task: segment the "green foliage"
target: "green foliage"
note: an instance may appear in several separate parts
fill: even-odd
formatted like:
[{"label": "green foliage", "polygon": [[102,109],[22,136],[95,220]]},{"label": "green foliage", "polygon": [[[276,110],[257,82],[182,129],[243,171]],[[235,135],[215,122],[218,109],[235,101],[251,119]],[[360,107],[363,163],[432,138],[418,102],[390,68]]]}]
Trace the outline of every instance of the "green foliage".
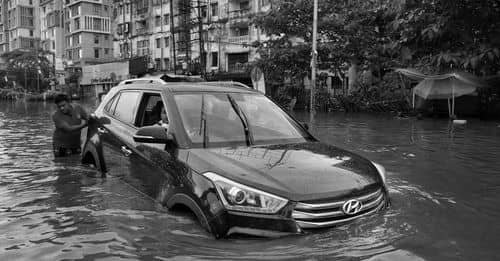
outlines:
[{"label": "green foliage", "polygon": [[51,64],[45,56],[49,52],[42,51],[34,52],[15,51],[2,54],[2,58],[6,60],[7,64],[7,70],[10,75],[14,75],[18,86],[22,86],[29,92],[42,92],[49,88],[49,81],[50,75],[53,69]]},{"label": "green foliage", "polygon": [[[412,67],[428,74],[447,72],[451,70],[464,70],[482,76],[487,75],[500,74],[500,2],[496,0],[373,0],[362,1],[340,0],[338,1],[319,1],[318,20],[318,60],[320,69],[344,72],[352,62],[357,63],[360,71],[370,69],[382,80],[374,86],[362,86],[356,95],[366,95],[365,100],[385,99],[397,92],[385,93],[397,85],[393,75],[390,81],[383,76],[396,67]],[[268,41],[258,46],[261,56],[256,63],[263,69],[267,81],[275,86],[289,78],[294,82],[301,82],[303,77],[310,74],[311,46],[313,12],[313,0],[283,0],[274,4],[272,10],[254,17],[254,23],[271,37]],[[287,94],[286,88],[278,88],[282,93]]]}]

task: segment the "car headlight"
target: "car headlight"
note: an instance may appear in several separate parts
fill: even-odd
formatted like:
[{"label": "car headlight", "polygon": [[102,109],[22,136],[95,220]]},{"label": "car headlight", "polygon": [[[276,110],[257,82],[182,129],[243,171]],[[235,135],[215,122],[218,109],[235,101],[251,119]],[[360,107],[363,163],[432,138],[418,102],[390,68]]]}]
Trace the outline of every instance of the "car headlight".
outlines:
[{"label": "car headlight", "polygon": [[373,162],[372,163],[376,168],[381,177],[384,184],[385,186],[386,182],[386,172],[385,168],[381,165],[377,163]]},{"label": "car headlight", "polygon": [[223,177],[211,172],[202,174],[206,177],[211,180],[214,184],[218,193],[218,194],[227,210],[269,214],[274,214],[287,204],[288,200],[254,188],[252,188]]}]

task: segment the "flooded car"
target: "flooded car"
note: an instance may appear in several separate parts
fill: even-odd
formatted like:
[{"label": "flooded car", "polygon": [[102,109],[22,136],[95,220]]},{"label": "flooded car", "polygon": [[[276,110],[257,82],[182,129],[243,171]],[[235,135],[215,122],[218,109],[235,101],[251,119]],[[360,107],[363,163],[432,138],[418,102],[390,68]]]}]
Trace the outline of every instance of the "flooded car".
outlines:
[{"label": "flooded car", "polygon": [[385,180],[385,171],[382,166],[351,152],[319,141],[308,132],[306,125],[301,124],[261,93],[240,84],[204,83],[185,83],[137,82],[131,81],[112,88],[95,111],[91,119],[82,155],[82,162],[93,164],[104,173],[135,173],[128,176],[124,174],[123,179],[146,193],[168,208],[183,207],[192,211],[203,227],[217,238],[238,234],[271,237],[302,233],[312,229],[336,226],[377,212],[387,206],[389,201]]}]

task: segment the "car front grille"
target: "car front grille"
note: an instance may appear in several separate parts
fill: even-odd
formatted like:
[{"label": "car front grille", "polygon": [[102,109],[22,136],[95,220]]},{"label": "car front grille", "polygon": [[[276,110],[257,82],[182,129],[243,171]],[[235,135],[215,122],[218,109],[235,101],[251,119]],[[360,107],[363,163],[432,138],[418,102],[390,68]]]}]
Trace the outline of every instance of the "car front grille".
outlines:
[{"label": "car front grille", "polygon": [[[297,203],[292,213],[292,217],[301,228],[319,228],[332,226],[359,218],[359,217],[371,214],[381,209],[385,204],[385,194],[380,188],[376,191],[368,194],[350,198],[341,201],[314,203],[301,202]],[[353,199],[359,201],[362,205],[361,209],[356,213],[352,215],[344,213],[342,206],[348,201]]]}]

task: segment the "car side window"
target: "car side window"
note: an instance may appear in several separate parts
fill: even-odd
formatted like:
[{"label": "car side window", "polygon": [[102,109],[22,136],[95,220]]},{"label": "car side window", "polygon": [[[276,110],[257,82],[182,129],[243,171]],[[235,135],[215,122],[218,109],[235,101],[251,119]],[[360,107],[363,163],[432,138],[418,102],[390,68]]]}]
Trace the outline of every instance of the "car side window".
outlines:
[{"label": "car side window", "polygon": [[133,124],[134,122],[135,116],[134,112],[136,111],[137,102],[139,97],[140,92],[130,91],[123,91],[117,99],[117,103],[115,108],[112,114],[114,116],[118,119],[126,123]]},{"label": "car side window", "polygon": [[108,102],[104,108],[104,111],[108,112],[108,113],[113,115],[114,114],[114,110],[116,106],[117,101],[120,94],[118,93]]},{"label": "car side window", "polygon": [[136,126],[139,127],[148,126],[158,124],[162,121],[162,107],[166,113],[166,108],[161,96],[159,93],[144,93],[142,98],[138,112],[137,111]]}]

